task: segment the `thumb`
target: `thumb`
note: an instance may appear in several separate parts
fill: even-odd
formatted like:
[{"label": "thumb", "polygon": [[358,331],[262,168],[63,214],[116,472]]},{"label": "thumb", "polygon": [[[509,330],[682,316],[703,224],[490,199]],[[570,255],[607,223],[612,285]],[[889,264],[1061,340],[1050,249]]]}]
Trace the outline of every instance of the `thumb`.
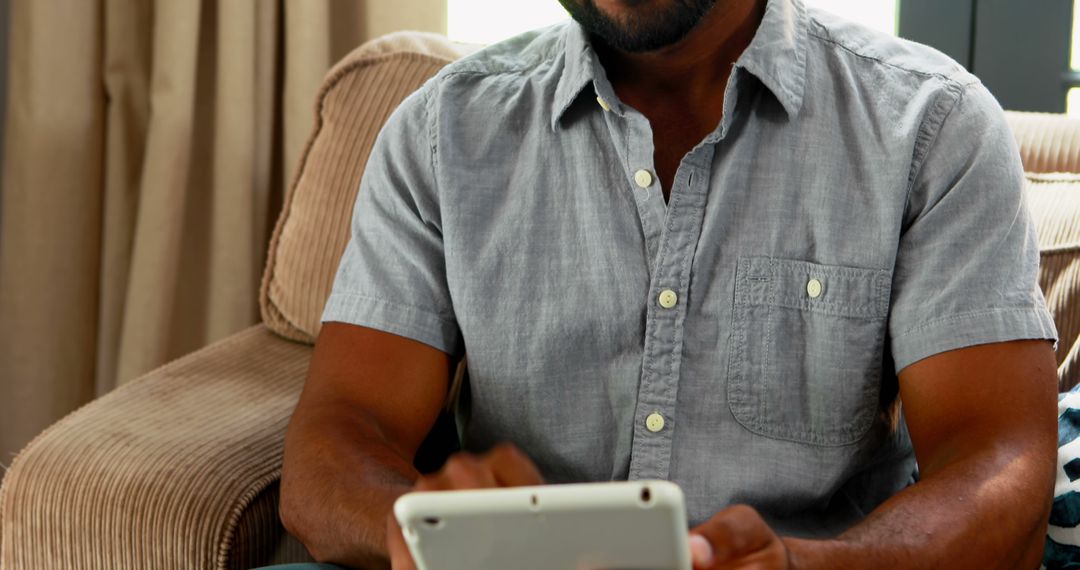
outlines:
[{"label": "thumb", "polygon": [[401,529],[392,512],[387,516],[386,542],[392,570],[416,570],[416,565],[411,555]]},{"label": "thumb", "polygon": [[712,568],[715,559],[714,550],[709,540],[700,534],[695,534],[691,533],[689,537],[689,544],[692,562],[695,569],[699,568],[704,569]]},{"label": "thumb", "polygon": [[695,568],[711,568],[715,565],[740,559],[766,548],[779,539],[757,511],[747,505],[736,505],[722,510],[704,523],[692,529],[689,541]]}]

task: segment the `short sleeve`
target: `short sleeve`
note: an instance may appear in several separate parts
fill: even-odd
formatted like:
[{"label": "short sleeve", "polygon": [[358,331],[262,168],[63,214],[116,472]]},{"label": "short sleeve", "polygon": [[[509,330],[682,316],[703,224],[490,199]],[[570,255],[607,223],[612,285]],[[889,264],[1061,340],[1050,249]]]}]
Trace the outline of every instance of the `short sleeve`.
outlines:
[{"label": "short sleeve", "polygon": [[999,104],[981,84],[973,83],[954,96],[950,103],[930,112],[918,144],[926,146],[921,160],[917,155],[895,267],[889,327],[892,354],[897,372],[913,363],[938,353],[981,344],[1027,339],[1057,339],[1057,333],[1037,282],[1039,255],[1034,224],[1024,203],[1023,169],[1015,143]]},{"label": "short sleeve", "polygon": [[436,152],[432,135],[430,83],[405,100],[391,116],[378,136],[369,157],[354,207],[349,241],[340,262],[331,293],[323,311],[322,320],[348,323],[380,330],[413,339],[454,355],[460,352],[460,333],[452,308],[446,275],[439,200],[435,174]]}]

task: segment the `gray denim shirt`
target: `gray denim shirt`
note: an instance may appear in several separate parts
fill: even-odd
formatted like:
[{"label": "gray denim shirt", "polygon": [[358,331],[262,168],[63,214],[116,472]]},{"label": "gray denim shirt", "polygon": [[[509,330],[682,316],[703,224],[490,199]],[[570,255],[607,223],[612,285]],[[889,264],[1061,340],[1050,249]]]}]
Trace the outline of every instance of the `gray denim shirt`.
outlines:
[{"label": "gray denim shirt", "polygon": [[730,75],[722,122],[681,161],[666,205],[654,170],[652,130],[645,116],[619,101],[581,27],[574,22],[526,34],[451,64],[404,102],[385,126],[371,155],[355,207],[352,233],[322,320],[358,324],[411,338],[453,354],[467,353],[472,404],[462,440],[467,448],[481,450],[498,441],[513,441],[532,457],[550,482],[661,478],[682,485],[692,525],[734,502],[755,505],[780,532],[817,537],[841,532],[912,481],[915,465],[907,429],[889,421],[900,370],[923,358],[960,347],[1016,339],[1053,339],[1057,335],[1036,282],[1038,255],[1033,225],[1023,203],[1021,161],[999,106],[977,79],[936,51],[858,27],[792,0],[770,0],[760,29]]}]

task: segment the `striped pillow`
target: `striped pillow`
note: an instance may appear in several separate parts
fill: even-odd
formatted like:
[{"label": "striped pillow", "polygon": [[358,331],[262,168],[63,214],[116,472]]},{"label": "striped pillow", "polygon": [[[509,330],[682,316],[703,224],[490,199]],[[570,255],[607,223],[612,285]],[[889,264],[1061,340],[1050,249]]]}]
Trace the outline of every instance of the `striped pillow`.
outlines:
[{"label": "striped pillow", "polygon": [[270,245],[260,298],[263,320],[270,329],[288,339],[311,344],[318,335],[322,310],[330,291],[340,257],[346,246],[353,205],[368,155],[384,122],[400,102],[448,63],[476,48],[453,43],[441,36],[416,32],[397,32],[369,42],[353,51],[329,72],[318,96],[316,124],[283,207]]},{"label": "striped pillow", "polygon": [[1043,567],[1049,570],[1080,568],[1080,531],[1077,527],[1080,522],[1080,385],[1072,391],[1059,396],[1059,441],[1058,464],[1054,499],[1044,554]]}]

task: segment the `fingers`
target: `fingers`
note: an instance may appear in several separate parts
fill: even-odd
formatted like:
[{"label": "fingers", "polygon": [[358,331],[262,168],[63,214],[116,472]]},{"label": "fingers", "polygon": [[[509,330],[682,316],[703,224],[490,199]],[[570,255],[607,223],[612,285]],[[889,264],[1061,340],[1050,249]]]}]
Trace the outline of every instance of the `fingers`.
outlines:
[{"label": "fingers", "polygon": [[[421,476],[416,482],[412,490],[419,491],[460,490],[535,485],[543,484],[543,480],[535,464],[522,452],[511,444],[501,444],[484,454],[457,453],[450,457],[442,468],[437,473]],[[417,570],[410,553],[399,525],[392,512],[387,519],[387,548],[393,570]]]},{"label": "fingers", "polygon": [[[691,550],[696,569],[724,568],[734,562],[739,562],[735,566],[742,568],[760,567],[765,568],[785,568],[787,564],[787,551],[782,541],[772,530],[756,510],[746,505],[735,505],[724,510],[691,531]],[[703,544],[695,535],[704,538],[708,544]]]},{"label": "fingers", "polygon": [[400,527],[392,512],[387,518],[387,527],[386,532],[387,548],[390,560],[392,570],[416,570],[416,566],[409,551]]},{"label": "fingers", "polygon": [[717,558],[722,559],[743,556],[764,548],[776,537],[770,528],[754,508],[744,505],[735,505],[724,510],[703,525],[702,533],[714,547]]},{"label": "fingers", "polygon": [[437,473],[421,477],[414,486],[416,491],[428,491],[462,489],[474,489],[522,486],[543,484],[543,479],[534,463],[522,452],[511,444],[500,444],[485,454],[479,455],[460,453],[451,456],[441,470]]},{"label": "fingers", "polygon": [[505,487],[540,485],[544,483],[542,476],[532,460],[512,444],[499,444],[482,457],[489,465],[498,484]]},{"label": "fingers", "polygon": [[495,476],[489,468],[475,456],[468,454],[461,453],[451,456],[443,467],[437,473],[424,476],[417,481],[414,490],[421,491],[452,490],[492,488],[498,486]]},{"label": "fingers", "polygon": [[692,560],[695,568],[712,568],[715,560],[715,554],[712,546],[708,539],[701,535],[692,533],[689,537],[689,544]]}]

